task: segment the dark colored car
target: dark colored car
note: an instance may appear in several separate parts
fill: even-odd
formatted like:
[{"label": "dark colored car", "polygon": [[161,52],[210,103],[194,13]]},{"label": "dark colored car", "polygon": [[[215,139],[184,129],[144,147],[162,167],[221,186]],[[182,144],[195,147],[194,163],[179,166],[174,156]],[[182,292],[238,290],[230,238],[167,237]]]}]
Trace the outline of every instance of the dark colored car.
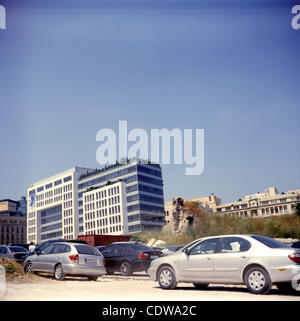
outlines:
[{"label": "dark colored car", "polygon": [[29,252],[29,248],[30,244],[24,243],[12,243],[8,245],[11,246],[15,246],[22,247],[28,250]]},{"label": "dark colored car", "polygon": [[151,261],[163,255],[162,254],[161,251],[152,249],[152,248],[140,243],[130,242],[117,242],[109,245],[105,247],[102,251],[102,253],[105,258],[105,265],[108,275],[115,272],[119,272],[123,275],[126,276],[130,275],[134,272],[143,271],[147,271],[150,265]]},{"label": "dark colored car", "polygon": [[299,241],[292,243],[291,247],[294,248],[300,248],[300,241]]},{"label": "dark colored car", "polygon": [[102,254],[102,251],[105,250],[103,249],[107,247],[105,246],[94,246],[99,250]]},{"label": "dark colored car", "polygon": [[1,246],[0,247],[0,258],[2,258],[11,259],[17,262],[23,262],[28,252],[24,247],[16,246],[9,246],[3,245]]}]

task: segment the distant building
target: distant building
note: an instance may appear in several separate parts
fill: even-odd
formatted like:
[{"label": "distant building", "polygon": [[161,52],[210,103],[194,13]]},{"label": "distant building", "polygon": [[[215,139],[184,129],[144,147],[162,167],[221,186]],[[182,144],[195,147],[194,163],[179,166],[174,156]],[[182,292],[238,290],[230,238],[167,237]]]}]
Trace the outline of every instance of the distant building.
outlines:
[{"label": "distant building", "polygon": [[[79,235],[100,233],[107,234],[121,234],[153,230],[161,230],[165,223],[163,185],[162,173],[160,165],[138,160],[132,160],[123,164],[119,163],[95,170],[87,168],[76,167],[31,184],[27,190],[28,203],[27,208],[27,241],[38,243],[59,238],[74,239]],[[115,194],[115,188],[119,187],[119,191]],[[106,193],[106,197],[102,197],[102,191]]]},{"label": "distant building", "polygon": [[84,235],[100,234],[119,235],[128,234],[128,219],[127,212],[126,189],[126,184],[122,182],[118,182],[93,189],[84,193],[83,194],[83,217]]},{"label": "distant building", "polygon": [[26,204],[26,198],[22,197],[21,201],[16,201],[9,199],[0,200],[0,244],[21,243],[26,243],[26,209],[24,212],[24,200]]},{"label": "distant building", "polygon": [[300,189],[292,190],[285,193],[279,193],[275,187],[270,187],[262,193],[247,195],[242,199],[236,202],[232,202],[220,205],[215,208],[214,214],[218,214],[227,216],[246,217],[256,217],[275,216],[289,214],[294,214],[294,207],[300,200]]}]

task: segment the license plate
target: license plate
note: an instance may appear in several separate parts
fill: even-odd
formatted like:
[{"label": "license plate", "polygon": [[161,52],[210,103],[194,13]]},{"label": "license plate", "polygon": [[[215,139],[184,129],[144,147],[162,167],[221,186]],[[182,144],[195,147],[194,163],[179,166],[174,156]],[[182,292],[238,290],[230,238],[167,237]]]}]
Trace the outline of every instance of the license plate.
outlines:
[{"label": "license plate", "polygon": [[89,265],[97,265],[97,260],[95,259],[85,259],[85,263]]},{"label": "license plate", "polygon": [[150,259],[155,259],[159,257],[156,255],[152,255],[151,254]]}]

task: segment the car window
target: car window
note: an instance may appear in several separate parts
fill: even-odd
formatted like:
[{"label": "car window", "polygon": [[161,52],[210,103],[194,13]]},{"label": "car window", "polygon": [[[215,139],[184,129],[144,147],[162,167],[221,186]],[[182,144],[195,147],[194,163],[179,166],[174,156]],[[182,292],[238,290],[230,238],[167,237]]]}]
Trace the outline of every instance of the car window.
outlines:
[{"label": "car window", "polygon": [[251,235],[251,237],[262,243],[268,247],[271,248],[289,248],[289,246],[285,244],[271,238],[263,236],[257,235]]},{"label": "car window", "polygon": [[215,239],[211,239],[205,240],[199,243],[193,247],[191,248],[190,253],[191,255],[196,254],[211,254],[215,252],[219,239],[220,238],[213,238]]},{"label": "car window", "polygon": [[242,238],[236,237],[225,237],[227,238],[222,238],[220,246],[219,252],[224,253],[231,253],[247,251],[251,246],[250,242]]},{"label": "car window", "polygon": [[78,254],[82,254],[93,255],[101,256],[100,252],[95,248],[87,245],[75,245],[75,247],[78,252]]},{"label": "car window", "polygon": [[14,253],[15,252],[28,252],[27,249],[26,249],[22,247],[19,247],[16,246],[8,248],[10,249],[10,251]]},{"label": "car window", "polygon": [[111,256],[113,252],[113,250],[115,246],[109,246],[105,247],[102,251],[102,254],[106,256]]},{"label": "car window", "polygon": [[59,244],[55,245],[53,250],[52,253],[54,254],[63,253],[70,252],[71,248],[67,245],[62,244]]},{"label": "car window", "polygon": [[50,254],[54,246],[55,245],[51,244],[47,246],[42,252],[42,254]]},{"label": "car window", "polygon": [[7,249],[4,247],[0,247],[0,254],[6,254],[7,253]]}]

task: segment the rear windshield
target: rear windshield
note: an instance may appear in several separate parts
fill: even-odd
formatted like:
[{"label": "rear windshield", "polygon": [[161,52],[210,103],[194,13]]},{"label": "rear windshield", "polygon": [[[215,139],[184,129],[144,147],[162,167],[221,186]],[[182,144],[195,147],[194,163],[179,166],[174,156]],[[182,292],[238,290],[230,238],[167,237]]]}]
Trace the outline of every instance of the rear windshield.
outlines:
[{"label": "rear windshield", "polygon": [[132,244],[134,245],[130,245],[135,249],[137,250],[148,251],[153,249],[145,245],[141,244]]},{"label": "rear windshield", "polygon": [[10,247],[10,251],[14,253],[23,252],[28,252],[27,249],[26,249],[22,247]]},{"label": "rear windshield", "polygon": [[100,252],[95,248],[90,246],[84,245],[75,245],[76,250],[77,248],[78,254],[82,254],[93,255],[101,256]]},{"label": "rear windshield", "polygon": [[288,248],[291,247],[287,245],[271,238],[263,236],[256,235],[252,235],[251,237],[262,243],[270,248]]}]

